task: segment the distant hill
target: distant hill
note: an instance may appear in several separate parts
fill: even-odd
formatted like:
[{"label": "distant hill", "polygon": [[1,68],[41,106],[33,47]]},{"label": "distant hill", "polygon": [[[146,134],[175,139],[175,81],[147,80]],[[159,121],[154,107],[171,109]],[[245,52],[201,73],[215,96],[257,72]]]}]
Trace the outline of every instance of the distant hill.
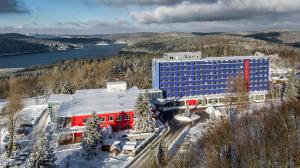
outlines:
[{"label": "distant hill", "polygon": [[83,38],[77,37],[74,37],[70,38],[53,38],[48,40],[52,40],[66,43],[79,44],[85,44],[94,43],[101,42],[105,41],[103,42],[108,42],[108,43],[112,42],[112,40],[97,38]]},{"label": "distant hill", "polygon": [[0,56],[7,55],[12,55],[25,53],[42,52],[52,51],[59,50],[64,50],[71,49],[76,47],[76,45],[71,44],[52,40],[44,39],[40,39],[29,36],[24,35],[15,33],[10,33],[6,34],[0,34]]},{"label": "distant hill", "polygon": [[22,34],[14,33],[9,33],[5,34],[0,34],[0,38],[3,39],[17,39],[26,38],[30,38],[27,36]]},{"label": "distant hill", "polygon": [[299,48],[300,40],[300,31],[274,31],[270,32],[243,32],[230,34],[233,35],[245,37],[248,37],[265,41],[275,43],[288,45],[292,46],[297,47]]}]

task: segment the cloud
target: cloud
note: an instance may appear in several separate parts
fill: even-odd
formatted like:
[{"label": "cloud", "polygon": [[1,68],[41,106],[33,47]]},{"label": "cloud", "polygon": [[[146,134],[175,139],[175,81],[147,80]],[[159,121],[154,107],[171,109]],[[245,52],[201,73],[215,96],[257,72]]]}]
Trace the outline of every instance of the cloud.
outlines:
[{"label": "cloud", "polygon": [[15,26],[12,26],[0,27],[0,33],[10,33],[12,32],[28,34],[33,34],[37,33],[42,34],[95,34],[118,33],[124,33],[131,32],[140,31],[139,29],[125,20],[121,18],[115,18],[113,21],[109,22],[104,22],[97,20],[93,20],[85,22],[58,22],[54,24],[48,25],[39,25],[34,23]]},{"label": "cloud", "polygon": [[23,3],[18,0],[0,0],[0,13],[25,13],[29,11],[24,7]]},{"label": "cloud", "polygon": [[183,2],[187,2],[194,3],[198,2],[207,3],[212,3],[218,1],[216,0],[83,0],[84,2],[91,3],[100,3],[112,6],[119,6],[117,7],[124,6],[129,6],[133,5],[140,6],[146,6],[150,5],[157,6],[163,5],[166,6],[170,6],[182,3]]},{"label": "cloud", "polygon": [[247,19],[255,19],[270,18],[272,19],[293,14],[300,13],[300,1],[298,0],[235,0],[219,0],[212,3],[197,2],[185,1],[173,6],[160,6],[156,7],[153,11],[148,11],[138,12],[132,13],[133,18],[140,23],[148,24],[155,23],[179,23],[211,21],[227,21]]}]

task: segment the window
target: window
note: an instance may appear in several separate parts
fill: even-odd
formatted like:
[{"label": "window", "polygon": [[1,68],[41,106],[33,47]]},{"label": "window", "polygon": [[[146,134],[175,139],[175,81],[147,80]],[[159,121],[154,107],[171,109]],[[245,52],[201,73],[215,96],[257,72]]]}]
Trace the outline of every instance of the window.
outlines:
[{"label": "window", "polygon": [[125,115],[125,120],[130,120],[130,115],[126,114],[128,115]]},{"label": "window", "polygon": [[99,119],[102,123],[105,119],[104,117],[100,117]]},{"label": "window", "polygon": [[114,121],[114,120],[113,116],[110,116],[108,117],[109,121]]},{"label": "window", "polygon": [[122,116],[120,115],[118,115],[116,119],[116,121],[122,121]]},{"label": "window", "polygon": [[87,124],[88,118],[84,118],[83,121],[84,125],[86,122]]}]

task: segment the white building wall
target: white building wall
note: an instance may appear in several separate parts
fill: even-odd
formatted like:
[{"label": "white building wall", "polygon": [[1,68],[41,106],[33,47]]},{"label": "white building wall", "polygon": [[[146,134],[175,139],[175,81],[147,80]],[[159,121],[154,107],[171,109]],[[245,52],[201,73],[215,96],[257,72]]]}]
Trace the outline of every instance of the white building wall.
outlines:
[{"label": "white building wall", "polygon": [[127,89],[127,83],[123,81],[119,81],[121,82],[108,82],[107,85],[107,91],[111,92],[126,91]]}]

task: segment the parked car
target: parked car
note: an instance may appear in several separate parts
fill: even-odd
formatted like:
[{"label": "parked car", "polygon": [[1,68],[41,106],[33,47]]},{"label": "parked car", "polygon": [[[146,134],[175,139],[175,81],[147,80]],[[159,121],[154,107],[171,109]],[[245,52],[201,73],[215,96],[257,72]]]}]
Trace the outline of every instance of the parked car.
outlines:
[{"label": "parked car", "polygon": [[23,134],[28,135],[30,131],[30,128],[26,127],[24,128],[18,128],[16,131],[16,133],[20,135],[21,134]]},{"label": "parked car", "polygon": [[27,127],[32,128],[33,126],[33,124],[29,123],[22,123],[22,125],[21,123],[19,127],[22,128],[26,128]]},{"label": "parked car", "polygon": [[128,141],[129,140],[127,135],[123,135],[117,138],[120,140]]},{"label": "parked car", "polygon": [[[13,145],[13,150],[21,149],[21,144],[20,144],[16,142],[14,142]],[[8,144],[6,144],[5,147],[5,149],[8,149]]]}]

